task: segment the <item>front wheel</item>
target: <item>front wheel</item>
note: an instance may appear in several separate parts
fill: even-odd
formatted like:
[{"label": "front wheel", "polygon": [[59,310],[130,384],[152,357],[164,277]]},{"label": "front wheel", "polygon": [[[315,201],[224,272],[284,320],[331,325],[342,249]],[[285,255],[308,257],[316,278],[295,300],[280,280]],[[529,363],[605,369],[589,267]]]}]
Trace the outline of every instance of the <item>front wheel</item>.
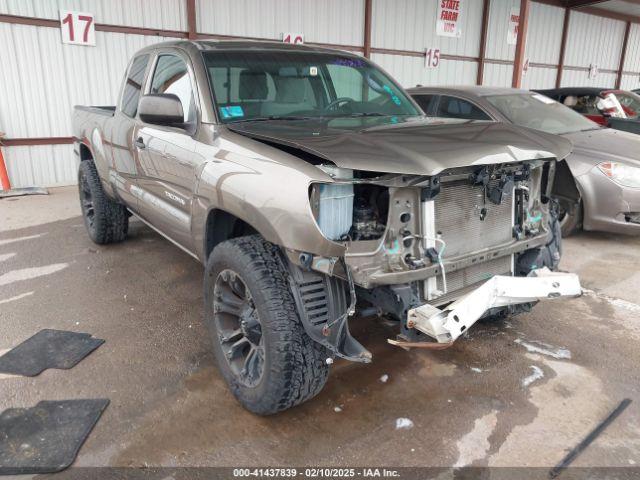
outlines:
[{"label": "front wheel", "polygon": [[302,326],[288,282],[287,273],[276,246],[267,242],[257,234],[225,241],[215,247],[206,265],[204,286],[205,320],[209,329],[218,366],[234,396],[249,411],[262,415],[272,414],[297,405],[315,396],[323,388],[328,376],[327,351],[309,337]]}]

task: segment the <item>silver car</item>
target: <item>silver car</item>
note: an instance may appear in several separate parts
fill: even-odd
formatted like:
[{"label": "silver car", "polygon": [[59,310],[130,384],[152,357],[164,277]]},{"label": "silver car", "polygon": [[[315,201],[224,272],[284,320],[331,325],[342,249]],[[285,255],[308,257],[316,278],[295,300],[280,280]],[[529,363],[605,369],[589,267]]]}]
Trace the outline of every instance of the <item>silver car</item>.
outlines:
[{"label": "silver car", "polygon": [[453,88],[419,87],[407,90],[428,115],[438,117],[477,120],[491,120],[505,122],[560,135],[571,140],[574,146],[573,153],[563,161],[558,163],[553,193],[559,203],[562,232],[566,236],[580,229],[607,231],[616,233],[635,234],[640,233],[640,136],[634,134],[602,127],[565,106],[540,94],[519,89],[470,86]]}]

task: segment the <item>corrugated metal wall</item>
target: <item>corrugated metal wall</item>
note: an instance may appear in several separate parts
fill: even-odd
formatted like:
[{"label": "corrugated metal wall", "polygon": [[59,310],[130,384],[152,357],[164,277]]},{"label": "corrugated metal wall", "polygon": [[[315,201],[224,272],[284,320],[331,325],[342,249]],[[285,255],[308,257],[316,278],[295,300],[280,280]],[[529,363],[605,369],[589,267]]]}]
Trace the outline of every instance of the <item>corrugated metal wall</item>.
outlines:
[{"label": "corrugated metal wall", "polygon": [[268,1],[246,0],[197,0],[197,27],[199,32],[239,36],[275,39],[279,40],[283,32],[303,33],[306,42],[328,43],[333,44],[362,46],[364,42],[364,2],[360,0],[274,0]]},{"label": "corrugated metal wall", "polygon": [[487,39],[486,54],[487,58],[501,60],[513,60],[515,55],[515,46],[507,43],[509,20],[510,13],[512,7],[519,7],[521,1],[517,0],[492,0],[490,4],[489,15],[489,26],[487,32]]},{"label": "corrugated metal wall", "polygon": [[424,67],[424,59],[420,57],[414,57],[373,53],[371,59],[394,76],[399,83],[406,88],[413,87],[417,85],[452,85],[475,84],[477,69],[477,63],[473,62],[446,60],[442,60],[439,68],[435,69],[428,69]]},{"label": "corrugated metal wall", "polygon": [[[578,12],[572,12],[570,18],[565,57],[565,65],[569,66],[563,73],[561,86],[580,86],[611,87],[615,86],[620,60],[620,55],[624,39],[625,22],[599,17]],[[592,65],[598,66],[599,73],[594,77],[590,77],[588,68]],[[570,67],[582,67],[581,71]]]},{"label": "corrugated metal wall", "polygon": [[562,8],[536,3],[531,3],[531,7],[527,38],[526,52],[525,56],[530,62],[557,65],[559,60],[564,19],[564,9]]},{"label": "corrugated metal wall", "polygon": [[[162,37],[96,31],[96,48],[62,44],[59,29],[55,28],[0,23],[0,90],[3,94],[0,103],[0,130],[5,132],[8,138],[70,137],[73,105],[114,105],[127,63],[135,51],[147,45],[168,39]],[[100,23],[183,31],[186,27],[186,13],[183,0],[119,0],[106,2],[97,0],[0,0],[0,13],[45,18],[58,19],[60,9],[94,12],[96,22]],[[17,146],[3,149],[11,182],[13,187],[67,185],[76,183],[76,162],[71,145]]]},{"label": "corrugated metal wall", "polygon": [[23,16],[53,19],[59,19],[59,9],[93,13],[97,23],[116,25],[183,31],[187,29],[186,10],[186,3],[182,0],[24,0],[0,0],[0,13]]},{"label": "corrugated metal wall", "polygon": [[[640,24],[632,24],[630,30],[627,47],[627,54],[625,60],[624,71],[627,72],[640,72]],[[636,89],[640,88],[640,73],[636,73],[634,74],[624,74],[622,78],[621,87],[624,89]]]},{"label": "corrugated metal wall", "polygon": [[[96,32],[97,47],[62,45],[59,28],[41,27],[0,23],[0,92],[0,128],[9,138],[66,137],[71,135],[71,109],[74,104],[114,104],[127,61],[137,49],[165,39],[157,36],[103,32]],[[372,59],[396,77],[403,86],[475,84],[477,78],[483,2],[479,0],[464,0],[460,38],[440,37],[435,32],[438,0],[372,0]],[[199,33],[275,39],[279,40],[284,32],[304,33],[305,41],[363,48],[364,42],[365,0],[196,0],[197,28]],[[0,0],[0,13],[57,20],[61,9],[92,12],[97,23],[177,31],[187,31],[186,0]],[[569,28],[563,85],[614,87],[626,23],[573,11]],[[523,79],[524,88],[546,88],[555,86],[565,9],[533,2],[531,8],[526,55],[532,65]],[[75,162],[69,145],[4,147],[11,179],[15,187],[75,183]],[[519,6],[521,0],[491,0],[484,72],[484,85],[511,86],[515,47],[506,43],[511,8]],[[640,72],[640,25],[633,24],[630,32],[625,72]],[[376,49],[422,52],[427,48],[439,48],[443,54],[461,58],[444,58],[437,69],[425,69],[423,57],[382,52]],[[621,80],[624,88],[640,87],[640,73],[626,73]],[[593,62],[601,70],[597,78],[589,78],[588,68]]]},{"label": "corrugated metal wall", "polygon": [[[479,56],[482,13],[482,1],[465,2],[460,21],[462,34],[460,38],[436,36],[437,1],[433,0],[372,0],[372,48],[421,52],[427,48],[440,49],[442,53],[463,57],[475,57]],[[398,55],[374,53],[371,58],[392,74],[405,88],[417,85],[446,85],[475,84],[477,71],[477,63],[473,61],[442,59],[438,68],[424,68],[424,58]]]},{"label": "corrugated metal wall", "polygon": [[372,48],[379,48],[405,50],[422,52],[427,48],[440,48],[442,52],[452,55],[478,57],[479,49],[482,14],[482,2],[478,0],[464,2],[460,21],[462,34],[460,38],[436,36],[437,0],[373,0],[372,19]]}]

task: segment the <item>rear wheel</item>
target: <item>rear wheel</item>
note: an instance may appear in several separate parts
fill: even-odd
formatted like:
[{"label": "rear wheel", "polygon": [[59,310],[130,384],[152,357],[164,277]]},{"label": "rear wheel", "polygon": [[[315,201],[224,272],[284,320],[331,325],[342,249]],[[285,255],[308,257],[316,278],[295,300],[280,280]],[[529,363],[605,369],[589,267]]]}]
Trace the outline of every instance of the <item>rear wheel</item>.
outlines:
[{"label": "rear wheel", "polygon": [[323,388],[328,376],[327,351],[308,336],[301,323],[288,281],[288,273],[280,257],[279,249],[256,234],[223,242],[216,246],[207,263],[205,274],[205,320],[211,335],[214,351],[219,368],[234,395],[245,408],[260,415],[272,414],[297,405],[315,396]]},{"label": "rear wheel", "polygon": [[128,216],[125,206],[112,200],[105,194],[93,160],[85,160],[80,163],[78,179],[81,208],[85,225],[91,240],[98,244],[106,244],[120,242],[126,238],[128,230]]}]

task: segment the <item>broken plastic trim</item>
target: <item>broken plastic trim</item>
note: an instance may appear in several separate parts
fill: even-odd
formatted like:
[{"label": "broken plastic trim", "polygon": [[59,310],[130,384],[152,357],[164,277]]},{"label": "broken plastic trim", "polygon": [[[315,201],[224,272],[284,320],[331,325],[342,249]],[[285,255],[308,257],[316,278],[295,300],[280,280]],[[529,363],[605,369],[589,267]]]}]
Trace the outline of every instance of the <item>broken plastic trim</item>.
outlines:
[{"label": "broken plastic trim", "polygon": [[496,275],[479,287],[451,304],[442,310],[429,304],[408,310],[408,325],[435,339],[438,343],[449,344],[453,342],[466,331],[490,309],[498,307],[534,302],[541,300],[565,297],[577,297],[581,295],[582,291],[578,276],[574,274],[553,272],[546,268],[535,270],[526,277],[516,277]]},{"label": "broken plastic trim", "polygon": [[[348,321],[355,311],[356,298],[353,280],[349,277],[349,289],[345,288],[345,282],[336,277],[332,277],[312,271],[305,271],[290,262],[289,267],[289,281],[302,325],[310,338],[323,346],[333,355],[352,361],[366,363],[371,362],[372,354],[351,336],[348,325]],[[350,272],[347,268],[347,276],[350,277]]]}]

